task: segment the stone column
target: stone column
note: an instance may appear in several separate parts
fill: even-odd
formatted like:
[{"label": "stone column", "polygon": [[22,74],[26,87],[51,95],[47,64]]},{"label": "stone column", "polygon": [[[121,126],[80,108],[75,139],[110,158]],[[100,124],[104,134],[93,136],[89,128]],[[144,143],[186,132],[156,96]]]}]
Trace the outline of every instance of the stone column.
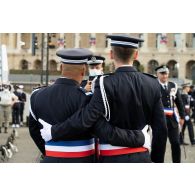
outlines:
[{"label": "stone column", "polygon": [[9,33],[8,45],[8,49],[12,51],[13,51],[14,47],[14,33]]},{"label": "stone column", "polygon": [[80,33],[75,33],[75,42],[74,46],[75,48],[79,48],[80,44]]},{"label": "stone column", "polygon": [[181,50],[186,51],[186,33],[181,33]]},{"label": "stone column", "polygon": [[60,39],[64,39],[64,33],[60,33]]},{"label": "stone column", "polygon": [[20,51],[21,49],[21,33],[17,33],[17,50]]},{"label": "stone column", "polygon": [[143,36],[143,41],[144,39],[143,46],[141,47],[141,51],[145,52],[148,51],[148,33],[144,33]]},{"label": "stone column", "polygon": [[66,33],[65,35],[66,47],[69,48],[73,48],[75,44],[75,34],[71,33]]}]

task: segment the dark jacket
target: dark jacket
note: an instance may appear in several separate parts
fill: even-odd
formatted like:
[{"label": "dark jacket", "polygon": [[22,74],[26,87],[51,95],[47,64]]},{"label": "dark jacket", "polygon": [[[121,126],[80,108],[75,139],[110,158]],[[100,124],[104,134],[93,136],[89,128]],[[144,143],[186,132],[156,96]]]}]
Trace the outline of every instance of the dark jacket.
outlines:
[{"label": "dark jacket", "polygon": [[[40,130],[42,126],[37,120],[40,118],[49,123],[53,125],[57,123],[61,123],[83,107],[89,102],[91,97],[91,93],[86,93],[79,85],[76,81],[64,78],[60,78],[52,85],[35,91],[31,96],[31,109],[32,111],[29,118],[29,126],[30,134],[32,138],[36,144],[43,154],[46,152],[44,147],[45,143],[40,134]],[[112,126],[101,116],[99,126],[106,131],[99,132],[110,144],[118,144],[118,142],[125,142],[125,144],[128,144],[133,147],[138,147],[144,145],[144,136],[140,131],[128,132],[124,130]],[[65,131],[59,131],[52,135],[53,141],[70,140],[80,140],[89,138],[93,137],[93,129],[85,126],[80,128],[80,124],[75,124],[75,126],[64,130]],[[93,112],[91,116],[93,118]]]},{"label": "dark jacket", "polygon": [[[108,99],[111,114],[110,119],[110,123],[115,126],[117,126],[124,129],[128,129],[127,132],[131,129],[141,129],[147,124],[151,124],[153,131],[153,135],[152,150],[151,157],[153,162],[163,162],[164,158],[167,136],[167,131],[161,98],[160,86],[156,79],[144,74],[138,72],[135,68],[131,67],[119,67],[113,75],[105,77],[104,83],[105,89]],[[99,136],[100,133],[106,130],[99,127],[100,122],[97,122],[100,116],[105,114],[104,102],[103,104],[102,96],[100,91],[99,80],[96,81],[94,94],[89,104],[85,107],[77,112],[71,117],[63,123],[52,126],[52,136],[55,136],[60,131],[64,132],[64,130],[82,128],[87,128],[91,127],[96,123],[97,130],[96,133]],[[103,141],[106,142],[105,138]]]}]

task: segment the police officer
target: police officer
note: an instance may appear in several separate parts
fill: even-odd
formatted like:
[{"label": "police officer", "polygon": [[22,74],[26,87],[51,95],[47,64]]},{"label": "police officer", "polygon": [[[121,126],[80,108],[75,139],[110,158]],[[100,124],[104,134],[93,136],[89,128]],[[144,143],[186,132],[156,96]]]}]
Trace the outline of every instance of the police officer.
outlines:
[{"label": "police officer", "polygon": [[[46,143],[42,138],[41,133],[44,134],[44,130],[40,131],[43,125],[50,123],[51,125],[62,122],[88,102],[90,97],[90,93],[87,93],[79,86],[85,74],[86,67],[85,65],[88,59],[92,54],[88,49],[77,49],[63,49],[58,51],[57,54],[61,59],[61,63],[62,77],[57,79],[54,84],[48,87],[44,87],[34,91],[31,96],[30,103],[29,129],[32,138],[40,150],[45,156],[43,162],[94,162],[94,140],[92,134],[92,130],[88,128],[83,128],[80,130],[72,128],[62,132],[58,132],[54,138],[50,142],[49,139],[45,139]],[[108,124],[102,116],[101,124],[104,126],[105,132],[101,132],[112,144],[112,140],[119,142],[120,140],[120,136],[126,138],[125,143],[133,144],[131,146],[142,146],[145,142],[144,134],[140,130],[127,132],[127,130],[122,130],[118,131],[118,129],[111,126]],[[111,131],[110,135],[107,133]],[[119,138],[116,140],[116,136]]]},{"label": "police officer", "polygon": [[133,66],[133,61],[137,59],[139,42],[144,41],[138,38],[134,38],[124,35],[110,35],[112,50],[111,51],[111,57],[114,61],[116,70],[115,73],[105,77],[103,76],[96,81],[94,94],[90,102],[87,106],[76,112],[76,113],[63,123],[54,125],[50,128],[44,127],[45,131],[51,132],[52,138],[57,136],[60,131],[62,133],[69,129],[76,129],[86,127],[90,127],[96,123],[97,127],[96,133],[100,139],[100,162],[151,162],[149,151],[142,147],[131,148],[126,145],[121,146],[117,144],[110,144],[99,134],[107,129],[100,128],[101,121],[97,121],[99,117],[103,115],[113,125],[115,125],[121,128],[130,129],[142,129],[146,124],[150,124],[153,131],[152,150],[151,157],[153,162],[163,162],[166,144],[167,135],[167,131],[161,98],[160,87],[156,79],[148,75],[143,74],[137,71]]},{"label": "police officer", "polygon": [[[172,154],[172,161],[175,163],[180,163],[181,161],[181,153],[179,139],[179,125],[183,127],[184,119],[184,112],[183,105],[180,93],[179,92],[177,86],[177,84],[172,82],[168,81],[169,74],[169,70],[167,66],[163,65],[161,66],[160,66],[155,69],[157,73],[158,80],[160,84],[161,88],[163,107],[164,105],[164,113],[166,117],[166,119],[168,130],[168,136],[171,144]],[[175,110],[176,106],[179,113],[180,120],[177,116],[176,109]]]},{"label": "police officer", "polygon": [[195,122],[195,92],[194,85],[191,85],[190,87],[190,91],[187,93],[191,96],[191,100],[192,98],[193,100],[191,105],[192,111],[191,119],[192,117],[194,124]]},{"label": "police officer", "polygon": [[184,134],[186,126],[187,126],[189,134],[190,141],[192,145],[195,145],[194,132],[193,126],[192,124],[190,115],[191,111],[191,105],[195,104],[194,103],[194,101],[192,97],[188,94],[190,90],[190,83],[186,83],[182,85],[183,89],[182,93],[181,95],[184,107],[185,113],[185,120],[184,124],[182,128],[182,132],[180,132],[180,143],[184,145],[188,145],[188,144],[184,142]]},{"label": "police officer", "polygon": [[89,59],[87,63],[89,66],[88,65],[89,75],[89,79],[87,80],[82,81],[81,85],[87,92],[91,91],[92,83],[92,81],[95,82],[95,78],[97,78],[97,76],[103,75],[103,66],[105,59],[104,57],[100,56],[93,56],[90,58]]}]

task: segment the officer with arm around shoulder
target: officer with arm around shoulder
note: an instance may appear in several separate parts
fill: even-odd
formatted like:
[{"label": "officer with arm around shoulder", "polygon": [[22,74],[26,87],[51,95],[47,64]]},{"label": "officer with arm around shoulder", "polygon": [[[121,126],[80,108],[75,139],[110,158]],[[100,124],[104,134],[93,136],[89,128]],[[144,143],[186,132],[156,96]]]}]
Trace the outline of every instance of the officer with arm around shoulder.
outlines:
[{"label": "officer with arm around shoulder", "polygon": [[[57,51],[57,54],[61,60],[62,77],[58,78],[53,85],[35,90],[31,95],[29,128],[31,136],[37,146],[44,155],[45,156],[43,162],[94,162],[94,141],[91,128],[86,127],[75,131],[72,127],[65,132],[58,132],[52,140],[46,138],[42,139],[40,130],[45,121],[51,124],[61,123],[75,112],[83,107],[90,98],[90,93],[86,93],[80,86],[82,80],[85,73],[86,67],[85,67],[88,57],[92,55],[88,49],[65,49]],[[132,146],[138,146],[142,145],[147,141],[144,136],[147,132],[147,127],[142,131],[138,130],[132,131],[123,130],[108,124],[102,116],[102,120],[99,119],[105,130],[101,133],[107,141],[113,143],[118,143],[123,142]]]},{"label": "officer with arm around shoulder", "polygon": [[[56,124],[49,128],[42,128],[45,130],[51,132],[52,138],[56,137],[59,132],[63,133],[65,135],[69,128],[75,131],[80,128],[91,127],[95,124],[99,125],[100,123],[96,123],[103,114],[107,121],[110,121],[110,124],[126,129],[142,129],[147,124],[151,125],[153,132],[152,147],[151,158],[153,162],[164,162],[164,157],[167,135],[167,131],[161,98],[160,87],[156,79],[144,74],[138,72],[133,66],[133,62],[136,58],[137,60],[139,43],[143,41],[138,38],[129,37],[128,35],[110,35],[112,50],[111,51],[111,58],[114,60],[116,72],[106,77],[102,76],[96,81],[94,93],[90,102],[84,107],[62,123]],[[107,143],[104,139],[100,140],[100,156],[102,162],[151,162],[148,150],[145,150],[143,147],[131,148],[126,145],[119,147],[119,145]],[[96,134],[106,130],[101,128],[97,128]]]}]

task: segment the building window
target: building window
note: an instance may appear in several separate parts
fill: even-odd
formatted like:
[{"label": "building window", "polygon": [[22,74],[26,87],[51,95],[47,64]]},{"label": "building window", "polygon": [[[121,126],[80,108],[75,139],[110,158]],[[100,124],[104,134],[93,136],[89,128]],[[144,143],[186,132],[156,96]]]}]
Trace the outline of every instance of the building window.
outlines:
[{"label": "building window", "polygon": [[174,33],[174,47],[177,48],[181,48],[182,44],[181,38],[181,34],[180,33],[176,33],[175,35]]},{"label": "building window", "polygon": [[191,60],[187,62],[186,67],[186,79],[190,79],[194,82],[192,83],[195,84],[195,61],[193,60]]},{"label": "building window", "polygon": [[22,61],[21,59],[20,66],[22,70],[28,70],[28,68],[29,62],[27,60],[23,59]]},{"label": "building window", "polygon": [[167,34],[165,33],[160,33],[156,34],[156,48],[158,49],[162,46],[160,45],[167,44]]},{"label": "building window", "polygon": [[192,36],[192,48],[195,48],[195,33],[193,33]]},{"label": "building window", "polygon": [[172,78],[178,78],[178,62],[174,60],[170,60],[167,64],[167,65],[169,69],[169,77]]},{"label": "building window", "polygon": [[149,74],[153,74],[153,76],[156,72],[155,71],[155,67],[156,69],[159,65],[159,63],[155,60],[150,60],[148,64],[148,72]]},{"label": "building window", "polygon": [[37,70],[41,70],[42,68],[42,61],[38,59],[34,61],[34,69]]},{"label": "building window", "polygon": [[56,38],[56,33],[49,33],[48,40],[48,45],[50,49],[55,49],[56,47],[56,41],[57,43]]},{"label": "building window", "polygon": [[57,62],[54,60],[50,60],[49,63],[49,70],[52,71],[57,71]]},{"label": "building window", "polygon": [[89,39],[89,45],[92,47],[96,45],[96,37],[95,33],[91,33]]}]

